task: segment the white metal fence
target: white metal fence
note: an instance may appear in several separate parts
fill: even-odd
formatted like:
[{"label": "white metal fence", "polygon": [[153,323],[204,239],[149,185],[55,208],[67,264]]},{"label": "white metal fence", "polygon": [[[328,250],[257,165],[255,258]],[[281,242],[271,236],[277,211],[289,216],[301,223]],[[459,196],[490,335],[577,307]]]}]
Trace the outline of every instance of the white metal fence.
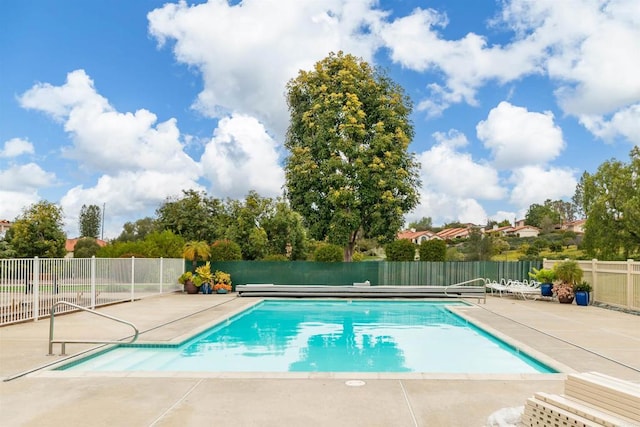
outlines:
[{"label": "white metal fence", "polygon": [[[584,272],[584,280],[593,286],[592,297],[595,302],[603,303],[613,306],[636,311],[640,311],[640,262],[632,260],[622,261],[601,261],[595,259],[586,261],[577,261]],[[549,260],[545,259],[543,262],[543,268],[551,268],[562,260]]]},{"label": "white metal fence", "polygon": [[[48,316],[54,302],[64,300],[92,309],[98,306],[143,298],[147,296],[173,292],[183,289],[176,280],[184,271],[184,259],[102,258],[84,258],[42,259],[37,257],[32,259],[0,259],[0,325]],[[61,307],[59,311],[64,311],[67,307]]]}]

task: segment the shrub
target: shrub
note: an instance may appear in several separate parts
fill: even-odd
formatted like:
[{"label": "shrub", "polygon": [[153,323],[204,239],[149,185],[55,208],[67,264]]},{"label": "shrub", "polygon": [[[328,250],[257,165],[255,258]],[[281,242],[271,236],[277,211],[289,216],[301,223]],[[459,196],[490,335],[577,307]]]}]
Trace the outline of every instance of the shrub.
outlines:
[{"label": "shrub", "polygon": [[218,240],[211,245],[210,255],[210,259],[212,262],[227,261],[234,261],[242,259],[242,255],[240,246],[236,243],[229,240]]},{"label": "shrub", "polygon": [[317,246],[314,252],[313,259],[318,262],[342,262],[344,258],[344,249],[337,245],[326,243]]},{"label": "shrub", "polygon": [[354,252],[352,255],[352,262],[360,262],[364,260],[365,256],[362,252]]},{"label": "shrub", "polygon": [[427,240],[422,242],[419,246],[419,256],[421,261],[429,261],[440,262],[445,261],[446,258],[447,246],[445,241],[437,239],[432,240]]},{"label": "shrub", "polygon": [[388,261],[412,261],[415,259],[415,255],[416,245],[409,240],[405,239],[400,239],[392,242],[386,245],[385,248],[386,257]]},{"label": "shrub", "polygon": [[287,256],[280,254],[268,254],[270,255],[267,255],[261,260],[266,261],[289,261],[289,259],[287,257]]}]

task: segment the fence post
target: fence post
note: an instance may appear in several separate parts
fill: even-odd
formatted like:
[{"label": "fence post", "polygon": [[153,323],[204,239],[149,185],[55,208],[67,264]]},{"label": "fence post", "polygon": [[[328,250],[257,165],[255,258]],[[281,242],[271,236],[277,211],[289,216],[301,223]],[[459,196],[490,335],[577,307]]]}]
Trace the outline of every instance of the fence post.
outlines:
[{"label": "fence post", "polygon": [[95,309],[96,303],[96,260],[95,256],[92,256],[91,261],[91,270],[90,274],[91,280],[91,309]]},{"label": "fence post", "polygon": [[40,264],[39,257],[34,257],[33,276],[33,290],[32,294],[33,302],[32,307],[33,311],[32,316],[33,314],[34,321],[37,321],[39,317],[39,288]]},{"label": "fence post", "polygon": [[597,300],[600,292],[598,290],[598,282],[597,278],[598,274],[597,275],[598,269],[598,260],[596,259],[592,259],[591,263],[592,283],[591,283],[593,290],[593,301]]},{"label": "fence post", "polygon": [[627,294],[627,300],[626,302],[627,308],[631,309],[633,306],[633,290],[632,283],[633,285],[632,274],[632,270],[634,259],[627,259],[627,284],[626,288]]},{"label": "fence post", "polygon": [[131,302],[135,301],[134,300],[134,296],[135,276],[135,258],[133,255],[131,258]]},{"label": "fence post", "polygon": [[163,257],[160,257],[160,284],[159,293],[162,294],[163,292]]}]

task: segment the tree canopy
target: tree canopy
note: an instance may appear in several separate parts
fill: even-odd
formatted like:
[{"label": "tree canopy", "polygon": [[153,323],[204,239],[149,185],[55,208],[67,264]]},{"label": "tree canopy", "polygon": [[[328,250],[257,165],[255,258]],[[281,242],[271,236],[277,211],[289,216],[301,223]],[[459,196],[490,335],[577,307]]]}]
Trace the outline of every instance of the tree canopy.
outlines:
[{"label": "tree canopy", "polygon": [[583,249],[591,256],[603,259],[627,259],[632,254],[640,252],[640,148],[636,146],[631,150],[630,155],[631,160],[629,164],[613,159],[602,164],[594,174],[584,173],[576,189],[576,194],[574,198],[581,206],[587,217],[583,242]]},{"label": "tree canopy", "polygon": [[62,220],[63,214],[62,209],[54,204],[46,201],[42,201],[32,205],[24,211],[22,215],[18,217],[9,231],[10,243],[15,252],[16,256],[28,258],[37,256],[42,257],[53,258],[64,257],[66,253],[65,245],[66,241],[66,236],[63,230],[63,224]]},{"label": "tree canopy", "polygon": [[311,71],[302,71],[287,84],[287,100],[290,113],[290,123],[285,142],[289,152],[285,166],[286,190],[292,208],[301,214],[312,238],[326,240],[345,248],[344,259],[350,262],[355,242],[361,232],[364,237],[374,237],[382,241],[392,241],[403,224],[403,215],[418,204],[419,166],[408,149],[414,133],[409,117],[413,106],[403,90],[383,72],[374,69],[367,63],[353,56],[339,52],[319,61]]},{"label": "tree canopy", "polygon": [[79,216],[79,223],[80,237],[88,237],[96,239],[100,236],[101,222],[101,209],[96,205],[90,205],[88,206],[83,204]]}]

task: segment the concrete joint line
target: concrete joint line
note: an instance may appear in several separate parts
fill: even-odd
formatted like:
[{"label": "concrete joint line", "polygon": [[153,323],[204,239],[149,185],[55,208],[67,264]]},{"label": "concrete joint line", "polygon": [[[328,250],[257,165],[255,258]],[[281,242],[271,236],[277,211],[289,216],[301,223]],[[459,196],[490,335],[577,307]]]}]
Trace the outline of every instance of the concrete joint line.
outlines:
[{"label": "concrete joint line", "polygon": [[406,403],[408,408],[415,427],[418,427],[418,423],[415,415],[408,397],[407,393],[401,380],[399,380],[399,383]]},{"label": "concrete joint line", "polygon": [[198,382],[191,387],[187,392],[170,407],[166,410],[152,422],[149,426],[150,427],[154,426],[176,407],[186,399],[193,391],[196,388],[205,380],[202,377]]}]

